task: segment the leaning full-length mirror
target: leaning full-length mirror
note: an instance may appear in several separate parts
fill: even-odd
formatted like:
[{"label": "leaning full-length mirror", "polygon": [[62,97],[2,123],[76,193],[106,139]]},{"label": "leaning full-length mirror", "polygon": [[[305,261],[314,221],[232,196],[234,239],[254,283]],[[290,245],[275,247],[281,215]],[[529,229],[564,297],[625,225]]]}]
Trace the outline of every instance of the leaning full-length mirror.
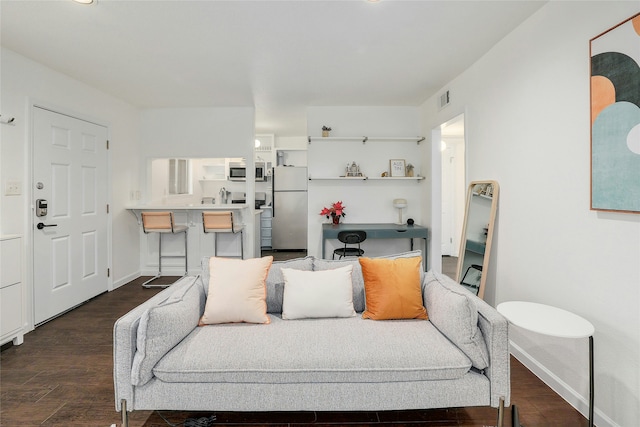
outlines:
[{"label": "leaning full-length mirror", "polygon": [[497,207],[499,188],[497,181],[474,181],[468,186],[465,214],[457,268],[457,281],[463,286],[483,299],[484,294],[487,270],[489,265],[490,252]]}]

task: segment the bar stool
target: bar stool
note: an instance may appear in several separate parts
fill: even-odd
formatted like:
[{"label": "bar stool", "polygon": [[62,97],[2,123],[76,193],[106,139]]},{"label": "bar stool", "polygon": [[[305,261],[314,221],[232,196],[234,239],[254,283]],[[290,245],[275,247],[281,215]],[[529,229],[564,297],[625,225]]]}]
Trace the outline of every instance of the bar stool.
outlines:
[{"label": "bar stool", "polygon": [[[148,285],[152,282],[162,276],[162,258],[184,258],[185,262],[185,277],[188,273],[187,256],[187,235],[188,227],[183,225],[175,225],[173,212],[141,212],[143,229],[144,233],[158,233],[158,260],[159,268],[156,276],[144,282],[142,286],[146,288],[159,287],[167,287],[171,285]],[[184,233],[185,250],[184,255],[162,255],[162,235],[168,233],[175,234]]]},{"label": "bar stool", "polygon": [[241,245],[241,258],[244,259],[243,227],[242,225],[238,225],[234,222],[233,213],[232,211],[202,211],[204,233],[215,233],[214,238],[214,256],[217,256],[217,241],[218,233],[240,233]]}]

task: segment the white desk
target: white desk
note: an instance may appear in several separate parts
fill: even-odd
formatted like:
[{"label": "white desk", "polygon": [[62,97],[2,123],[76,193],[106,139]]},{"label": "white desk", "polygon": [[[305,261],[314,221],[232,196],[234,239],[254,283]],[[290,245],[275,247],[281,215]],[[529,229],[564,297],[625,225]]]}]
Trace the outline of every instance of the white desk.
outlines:
[{"label": "white desk", "polygon": [[[555,307],[536,303],[519,301],[503,302],[497,306],[497,311],[503,315],[510,323],[536,333],[563,338],[589,338],[589,375],[590,381],[589,416],[589,426],[593,427],[594,392],[593,367],[593,335],[596,329],[589,321],[571,312]],[[517,409],[513,404],[514,425],[519,425]]]}]

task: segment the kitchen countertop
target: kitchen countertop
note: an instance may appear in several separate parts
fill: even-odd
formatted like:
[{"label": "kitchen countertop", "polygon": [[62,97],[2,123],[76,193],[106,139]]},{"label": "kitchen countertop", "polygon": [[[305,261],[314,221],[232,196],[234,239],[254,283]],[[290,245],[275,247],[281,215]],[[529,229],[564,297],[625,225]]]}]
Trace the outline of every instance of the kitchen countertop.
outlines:
[{"label": "kitchen countertop", "polygon": [[172,204],[153,203],[149,204],[144,204],[129,206],[125,209],[132,210],[220,210],[243,209],[249,207],[249,205],[245,203],[233,204]]},{"label": "kitchen countertop", "polygon": [[202,211],[230,210],[241,211],[248,208],[250,206],[245,203],[231,204],[224,204],[220,205],[216,204],[172,204],[153,203],[147,204],[134,205],[126,207],[136,218],[139,224],[141,224],[141,211],[183,211],[196,213]]}]

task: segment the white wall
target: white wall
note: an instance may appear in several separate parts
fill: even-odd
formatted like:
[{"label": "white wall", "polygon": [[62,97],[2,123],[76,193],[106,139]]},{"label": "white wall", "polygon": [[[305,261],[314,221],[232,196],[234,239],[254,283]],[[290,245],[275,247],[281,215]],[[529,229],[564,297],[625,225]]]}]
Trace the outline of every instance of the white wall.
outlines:
[{"label": "white wall", "polygon": [[[179,157],[184,158],[245,157],[248,165],[253,162],[254,134],[254,107],[240,107],[218,108],[181,108],[147,109],[142,111],[141,116],[140,172],[143,185],[143,200],[151,201],[150,170],[150,160],[154,158],[164,158]],[[255,184],[252,180],[247,180],[245,188],[248,196],[253,193]],[[248,168],[248,172],[253,173],[253,168]]]},{"label": "white wall", "polygon": [[172,157],[246,157],[248,162],[253,158],[254,139],[254,107],[213,107],[211,108],[181,108],[147,109],[142,111],[142,129],[141,152],[146,156],[155,158]]},{"label": "white wall", "polygon": [[[386,181],[362,180],[347,181],[343,180],[323,181],[312,178],[344,175],[347,163],[356,162],[366,176],[378,177],[389,168],[389,160],[393,158],[404,159],[415,166],[415,174],[424,175],[424,167],[421,163],[421,155],[425,145],[406,141],[370,141],[363,145],[361,141],[326,141],[318,140],[308,145],[308,169],[311,179],[309,186],[308,252],[312,255],[321,256],[321,224],[329,221],[318,214],[322,208],[340,200],[346,205],[344,223],[392,223],[398,221],[398,213],[392,203],[395,198],[407,198],[408,206],[403,213],[403,220],[414,218],[418,224],[422,225],[418,219],[422,217],[420,200],[423,196],[424,181]],[[420,133],[419,109],[415,107],[313,107],[308,109],[308,135],[320,137],[322,126],[332,127],[331,137],[351,137],[358,136],[381,137],[417,137]],[[364,243],[363,248],[368,256],[373,256],[409,250],[407,239],[376,241],[372,239]],[[336,242],[327,242],[326,254],[331,253]],[[416,238],[416,245],[422,244]]]},{"label": "white wall", "polygon": [[15,116],[14,126],[0,125],[0,141],[2,189],[8,179],[22,182],[22,196],[5,196],[3,190],[0,196],[0,234],[18,233],[25,236],[25,266],[23,275],[28,293],[25,297],[25,312],[30,326],[32,316],[31,305],[31,219],[30,194],[31,160],[30,105],[35,102],[87,119],[95,120],[109,127],[110,150],[111,190],[110,198],[112,229],[112,263],[111,267],[113,286],[119,286],[137,276],[139,252],[138,242],[130,237],[138,233],[138,227],[133,216],[123,209],[128,202],[129,192],[139,188],[138,171],[139,111],[130,105],[28,59],[3,47],[0,52],[1,56],[1,115]]},{"label": "white wall", "polygon": [[[246,200],[252,212],[255,198],[254,164],[254,107],[212,107],[210,108],[176,108],[146,109],[141,112],[140,175],[143,190],[142,202],[148,202],[159,196],[152,194],[151,174],[151,159],[176,157],[185,158],[238,158],[242,157],[246,158],[248,178],[246,182],[224,184],[227,191],[239,191],[246,192]],[[255,217],[251,212],[243,213],[243,221],[246,225],[245,242],[253,242],[255,238]],[[149,263],[156,262],[154,257],[150,257],[147,248],[147,236],[142,235],[142,245],[144,253],[140,258],[141,264],[140,268],[144,271],[153,271],[154,267]],[[177,196],[170,200],[188,203],[199,203],[191,196]],[[245,248],[245,257],[254,257],[254,244],[247,244]],[[201,227],[194,222],[189,224],[194,233],[200,233]],[[199,260],[189,259],[189,266],[199,266]],[[206,194],[217,197],[218,194]],[[181,264],[177,259],[176,266]]]},{"label": "white wall", "polygon": [[[574,312],[590,320],[596,328],[595,343],[596,425],[637,426],[640,415],[640,215],[593,212],[589,210],[590,174],[589,39],[638,12],[637,2],[608,2],[550,2],[505,38],[468,70],[447,85],[451,92],[452,105],[438,112],[435,96],[423,104],[423,128],[425,133],[465,110],[467,143],[467,180],[496,179],[500,185],[500,200],[492,262],[485,297],[493,305],[508,300],[524,300],[554,305]],[[585,414],[588,395],[588,340],[553,339],[511,328],[510,337],[520,358]]]}]

